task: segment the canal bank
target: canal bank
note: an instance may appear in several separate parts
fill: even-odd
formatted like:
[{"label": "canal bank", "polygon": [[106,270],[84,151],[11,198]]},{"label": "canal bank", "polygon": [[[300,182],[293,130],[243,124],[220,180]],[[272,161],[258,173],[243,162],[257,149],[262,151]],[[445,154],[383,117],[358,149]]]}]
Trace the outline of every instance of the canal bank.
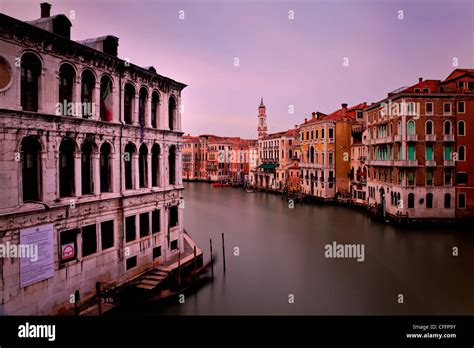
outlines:
[{"label": "canal bank", "polygon": [[[245,315],[350,315],[437,314],[469,314],[474,313],[472,265],[474,261],[474,237],[469,230],[452,226],[447,228],[413,228],[409,226],[402,229],[372,220],[358,211],[339,206],[296,204],[292,210],[279,196],[261,193],[247,193],[242,190],[214,188],[204,183],[186,183],[184,194],[186,209],[185,227],[193,232],[193,238],[202,248],[205,255],[209,255],[209,239],[212,238],[218,261],[214,269],[215,280],[196,293],[186,296],[184,303],[173,303],[163,308],[150,305],[147,309],[148,314],[189,315]],[[364,244],[365,255],[363,263],[349,258],[327,258],[324,254],[326,244]],[[221,232],[225,234],[226,246],[226,274],[223,273],[220,245]],[[458,256],[453,256],[453,247],[458,247]],[[397,297],[403,295],[404,302],[400,304]],[[294,302],[290,303],[290,295],[294,296]]]}]

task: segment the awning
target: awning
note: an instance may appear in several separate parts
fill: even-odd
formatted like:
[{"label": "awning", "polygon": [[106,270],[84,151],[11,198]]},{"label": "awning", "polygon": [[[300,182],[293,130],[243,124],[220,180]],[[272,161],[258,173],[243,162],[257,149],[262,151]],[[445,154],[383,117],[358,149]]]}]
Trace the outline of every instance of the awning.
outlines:
[{"label": "awning", "polygon": [[275,169],[278,165],[276,164],[268,163],[264,163],[260,165],[256,168],[267,169]]}]

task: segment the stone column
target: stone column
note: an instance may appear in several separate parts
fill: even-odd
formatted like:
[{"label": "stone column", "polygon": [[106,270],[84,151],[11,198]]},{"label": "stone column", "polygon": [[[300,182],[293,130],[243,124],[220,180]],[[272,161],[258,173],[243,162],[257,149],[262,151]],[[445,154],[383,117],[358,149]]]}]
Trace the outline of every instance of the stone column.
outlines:
[{"label": "stone column", "polygon": [[100,97],[101,99],[100,90],[100,81],[96,81],[94,90],[93,95],[93,102],[92,119],[96,120],[100,120]]},{"label": "stone column", "polygon": [[75,196],[78,197],[82,196],[82,187],[81,174],[82,170],[81,157],[81,153],[80,151],[76,151],[74,155],[74,174],[75,192]]},{"label": "stone column", "polygon": [[132,115],[132,125],[137,126],[139,125],[139,96],[136,92],[134,98],[133,102],[134,104]]},{"label": "stone column", "polygon": [[152,118],[151,111],[151,99],[152,101],[151,95],[148,95],[146,102],[145,111],[145,121],[144,123],[145,127],[150,128],[151,128],[152,123],[151,122],[151,116]]},{"label": "stone column", "polygon": [[134,184],[133,189],[136,190],[139,188],[139,156],[136,152],[132,154],[132,180]]},{"label": "stone column", "polygon": [[82,108],[77,106],[82,102],[81,97],[81,76],[75,76],[74,80],[73,95],[72,100],[74,113],[74,117],[82,118]]},{"label": "stone column", "polygon": [[93,177],[93,191],[95,195],[99,195],[101,191],[100,188],[100,155],[97,151],[97,153],[92,153],[91,156],[92,165]]},{"label": "stone column", "polygon": [[157,179],[157,183],[158,187],[162,187],[165,186],[166,180],[166,175],[165,162],[164,157],[165,159],[164,152],[163,154],[164,149],[161,149],[160,153],[158,157],[158,168],[159,174]]},{"label": "stone column", "polygon": [[175,185],[181,185],[182,183],[182,173],[181,154],[181,149],[178,147],[176,147],[175,158]]},{"label": "stone column", "polygon": [[147,185],[145,185],[149,188],[152,188],[152,169],[151,171],[152,163],[151,159],[152,157],[150,152],[146,155],[147,165],[147,174],[146,172]]}]

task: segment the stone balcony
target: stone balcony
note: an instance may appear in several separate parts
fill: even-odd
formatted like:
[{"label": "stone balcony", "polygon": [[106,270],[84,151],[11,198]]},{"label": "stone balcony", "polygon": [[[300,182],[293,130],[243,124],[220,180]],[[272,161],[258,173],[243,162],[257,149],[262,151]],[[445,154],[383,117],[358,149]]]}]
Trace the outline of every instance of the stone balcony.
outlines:
[{"label": "stone balcony", "polygon": [[373,166],[393,166],[394,161],[392,160],[370,160],[366,162],[368,163],[366,164]]},{"label": "stone balcony", "polygon": [[444,166],[447,167],[454,167],[455,165],[455,161],[451,160],[444,160]]},{"label": "stone balcony", "polygon": [[395,162],[395,166],[402,167],[417,167],[418,165],[418,161],[416,160],[397,160],[393,162]]},{"label": "stone balcony", "polygon": [[418,141],[418,136],[417,134],[413,134],[411,135],[407,135],[407,142],[414,142]]},{"label": "stone balcony", "polygon": [[428,142],[435,142],[436,140],[436,135],[432,134],[430,135],[426,135],[425,137],[425,141]]},{"label": "stone balcony", "polygon": [[443,140],[446,142],[454,142],[454,134],[448,134],[443,136]]},{"label": "stone balcony", "polygon": [[402,140],[402,136],[400,135],[394,135],[394,141],[397,142],[401,142]]},{"label": "stone balcony", "polygon": [[436,161],[432,160],[426,160],[425,162],[425,166],[430,167],[435,167],[436,165]]}]

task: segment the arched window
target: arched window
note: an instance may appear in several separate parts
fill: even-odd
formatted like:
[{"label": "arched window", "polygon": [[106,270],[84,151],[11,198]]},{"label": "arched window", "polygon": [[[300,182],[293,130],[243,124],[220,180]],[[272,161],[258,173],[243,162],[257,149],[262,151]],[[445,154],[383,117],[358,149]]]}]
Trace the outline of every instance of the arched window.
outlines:
[{"label": "arched window", "polygon": [[110,143],[105,142],[100,149],[100,182],[101,192],[112,192],[112,160],[111,156],[112,150]]},{"label": "arched window", "polygon": [[402,124],[401,120],[399,120],[397,126],[397,134],[401,136],[402,134]]},{"label": "arched window", "polygon": [[139,95],[139,124],[143,127],[146,123],[145,119],[149,116],[146,114],[146,105],[148,97],[148,93],[146,89],[147,88],[142,87],[140,90]]},{"label": "arched window", "polygon": [[160,147],[158,144],[154,144],[152,148],[152,156],[151,161],[152,161],[151,165],[152,165],[151,171],[152,179],[152,186],[154,187],[158,187],[160,183],[160,165],[159,161],[160,151]]},{"label": "arched window", "polygon": [[169,184],[172,185],[176,184],[176,157],[175,159],[176,153],[176,146],[172,145],[169,150],[168,163],[169,161]]},{"label": "arched window", "polygon": [[460,145],[462,146],[459,146],[458,151],[458,160],[461,161],[465,161],[466,159],[466,149],[464,145]]},{"label": "arched window", "polygon": [[38,111],[39,88],[39,80],[41,73],[41,62],[35,54],[27,53],[22,56],[21,63],[21,101],[22,109],[28,111]]},{"label": "arched window", "polygon": [[410,135],[414,135],[415,133],[415,122],[413,120],[409,120],[407,123],[407,134]]},{"label": "arched window", "polygon": [[433,122],[430,120],[429,119],[426,123],[426,135],[433,135]]},{"label": "arched window", "polygon": [[144,143],[140,146],[139,153],[139,188],[143,188],[147,187],[148,181],[147,175],[148,167],[147,159],[148,151],[147,147]]},{"label": "arched window", "polygon": [[465,122],[463,121],[459,121],[458,124],[458,130],[457,132],[459,136],[464,136],[465,134]]},{"label": "arched window", "polygon": [[41,169],[41,145],[38,140],[38,139],[32,136],[29,136],[24,138],[21,144],[22,162],[22,177],[23,199],[24,202],[29,201],[37,201],[41,199],[41,188],[42,184]]},{"label": "arched window", "polygon": [[60,197],[69,197],[74,196],[75,190],[75,163],[74,165],[76,146],[73,140],[69,139],[64,139],[61,143],[59,150],[60,152],[59,160],[60,162],[58,175],[60,184]]},{"label": "arched window", "polygon": [[124,164],[125,172],[125,189],[133,189],[134,187],[133,172],[133,157],[136,151],[135,148],[134,144],[128,143],[125,148],[124,158],[125,166]]},{"label": "arched window", "polygon": [[448,193],[447,192],[444,196],[444,208],[451,208],[451,195]]},{"label": "arched window", "polygon": [[154,128],[158,128],[159,112],[158,114],[159,108],[159,95],[155,90],[152,94],[151,105],[151,119],[152,127]]},{"label": "arched window", "polygon": [[94,93],[95,83],[96,83],[94,74],[90,70],[86,70],[82,72],[81,83],[81,94],[82,118],[88,118],[92,117],[93,91]]},{"label": "arched window", "polygon": [[74,85],[75,71],[73,67],[69,64],[62,64],[59,71],[59,97],[58,101],[61,105],[62,115],[74,116],[74,112],[70,113],[75,109],[70,106],[73,100]]},{"label": "arched window", "polygon": [[93,185],[93,166],[92,162],[93,144],[87,140],[82,146],[81,151],[81,179],[82,195],[92,194],[94,192]]},{"label": "arched window", "polygon": [[133,118],[134,107],[135,89],[132,84],[128,83],[125,85],[124,96],[124,120],[125,124],[127,124],[131,125],[133,121],[132,122]]},{"label": "arched window", "polygon": [[414,208],[415,196],[413,193],[409,193],[408,196],[408,208]]},{"label": "arched window", "polygon": [[291,149],[289,149],[289,159],[291,160],[293,158],[293,154]]},{"label": "arched window", "polygon": [[450,121],[445,121],[444,124],[444,135],[450,135],[452,134],[451,123]]},{"label": "arched window", "polygon": [[112,81],[110,77],[106,75],[101,77],[100,86],[100,120],[105,121],[111,122],[113,118],[113,111],[112,107],[113,103],[113,94]]},{"label": "arched window", "polygon": [[169,129],[171,130],[175,130],[176,128],[176,111],[177,107],[175,98],[171,96],[169,99],[168,115],[169,125]]},{"label": "arched window", "polygon": [[310,162],[313,163],[314,163],[314,148],[315,147],[311,146],[310,151]]},{"label": "arched window", "polygon": [[426,196],[426,208],[433,208],[433,194],[431,193],[427,193]]},{"label": "arched window", "polygon": [[388,136],[392,136],[393,134],[393,125],[394,124],[390,123],[389,128],[389,132]]},{"label": "arched window", "polygon": [[399,192],[397,195],[397,203],[396,201],[397,207],[401,202],[401,195]]}]

